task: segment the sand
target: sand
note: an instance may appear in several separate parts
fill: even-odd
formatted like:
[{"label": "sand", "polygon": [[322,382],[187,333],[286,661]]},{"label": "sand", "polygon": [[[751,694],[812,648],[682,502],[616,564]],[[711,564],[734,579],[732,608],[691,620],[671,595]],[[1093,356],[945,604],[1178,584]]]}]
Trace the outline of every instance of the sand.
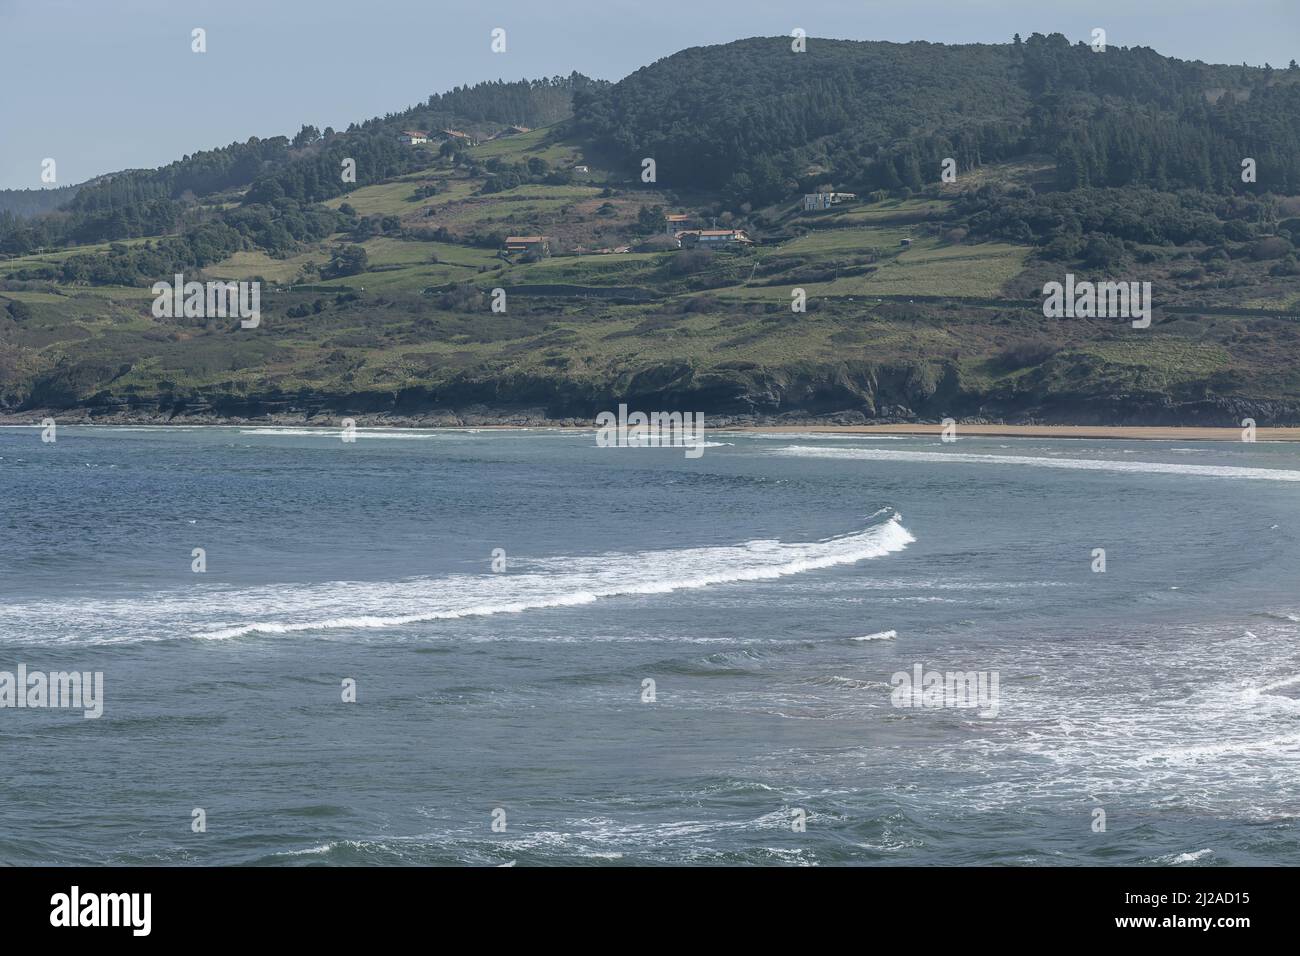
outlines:
[{"label": "sand", "polygon": [[[1243,441],[1243,429],[1228,427],[1017,425],[975,425],[957,424],[956,437],[1002,437],[1104,439],[1175,441]],[[938,436],[943,429],[939,424],[918,425],[894,424],[890,425],[810,426],[763,426],[741,427],[726,430],[778,433],[788,432],[807,433],[921,435]],[[1255,434],[1256,441],[1300,441],[1300,427],[1258,427]]]}]

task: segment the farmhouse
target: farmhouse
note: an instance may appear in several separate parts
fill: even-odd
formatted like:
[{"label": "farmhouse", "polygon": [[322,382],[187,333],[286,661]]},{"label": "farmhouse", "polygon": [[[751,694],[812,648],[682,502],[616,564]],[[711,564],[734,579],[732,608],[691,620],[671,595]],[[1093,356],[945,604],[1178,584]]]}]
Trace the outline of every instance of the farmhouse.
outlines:
[{"label": "farmhouse", "polygon": [[811,211],[828,209],[836,204],[857,199],[857,195],[853,193],[841,192],[817,192],[803,195],[803,211]]},{"label": "farmhouse", "polygon": [[721,230],[717,229],[707,230],[684,230],[677,232],[675,236],[682,247],[689,248],[697,246],[716,247],[752,244],[752,240],[744,230],[738,229]]},{"label": "farmhouse", "polygon": [[470,135],[461,131],[446,129],[442,129],[433,134],[445,140],[454,140],[467,145],[474,145],[474,140]]},{"label": "farmhouse", "polygon": [[429,134],[421,131],[407,130],[403,130],[399,137],[400,141],[407,144],[414,145],[429,142]]},{"label": "farmhouse", "polygon": [[505,239],[505,252],[510,253],[534,253],[541,256],[549,255],[550,250],[549,243],[549,237],[543,236],[512,236]]},{"label": "farmhouse", "polygon": [[910,247],[912,244],[912,238],[901,238],[899,244],[902,247]]},{"label": "farmhouse", "polygon": [[506,137],[531,132],[531,128],[514,125],[508,127],[497,134],[497,138]]},{"label": "farmhouse", "polygon": [[687,214],[668,213],[664,217],[666,229],[666,233],[671,235],[685,228],[691,222],[691,217]]}]

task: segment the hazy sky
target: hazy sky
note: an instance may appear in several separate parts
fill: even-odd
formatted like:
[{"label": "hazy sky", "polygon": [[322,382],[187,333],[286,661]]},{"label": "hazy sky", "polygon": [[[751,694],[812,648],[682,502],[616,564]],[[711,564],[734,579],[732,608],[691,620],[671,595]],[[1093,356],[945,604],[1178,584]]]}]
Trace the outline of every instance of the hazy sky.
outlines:
[{"label": "hazy sky", "polygon": [[[1300,54],[1300,0],[6,0],[0,0],[0,188],[39,187],[42,159],[56,159],[59,186],[123,168],[157,166],[191,152],[257,136],[292,135],[304,122],[336,128],[414,104],[431,93],[487,79],[516,79],[579,72],[612,80],[682,48],[758,35],[785,35],[799,26],[811,37],[958,42],[1007,42],[1014,33],[1061,32],[1073,40],[1088,40],[1093,27],[1104,27],[1113,46],[1148,45],[1165,54],[1211,62],[1285,65]],[[490,52],[490,32],[495,26],[507,30],[507,53]],[[208,53],[191,53],[191,29],[206,29]]]}]

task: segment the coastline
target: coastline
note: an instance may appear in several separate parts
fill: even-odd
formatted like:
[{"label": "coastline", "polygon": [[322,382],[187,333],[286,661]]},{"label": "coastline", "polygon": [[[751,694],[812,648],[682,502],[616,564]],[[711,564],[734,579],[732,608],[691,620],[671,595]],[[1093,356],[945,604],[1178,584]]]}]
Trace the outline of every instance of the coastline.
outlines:
[{"label": "coastline", "polygon": [[[256,418],[213,416],[116,415],[107,417],[41,412],[28,415],[0,414],[0,427],[41,427],[43,418],[54,418],[58,425],[109,427],[150,427],[339,428],[344,418],[351,417],[358,428],[479,430],[544,429],[595,429],[595,422],[576,419],[550,419],[531,415],[509,416],[482,414],[407,417],[380,415],[335,416],[282,414]],[[957,422],[956,437],[1149,441],[1243,441],[1243,429],[1225,426],[1002,424]],[[708,433],[825,434],[851,435],[938,436],[944,427],[938,423],[828,424],[826,419],[761,424],[719,416],[717,424],[705,426]],[[1270,442],[1300,442],[1300,426],[1256,427],[1255,440]]]},{"label": "coastline", "polygon": [[[958,424],[955,429],[958,437],[996,437],[1173,441],[1177,440],[1242,442],[1242,429],[1230,427],[1183,426],[1132,426],[1018,425]],[[840,434],[937,435],[943,430],[939,425],[903,425],[791,426],[747,426],[728,430],[779,433],[791,431]],[[1300,441],[1300,427],[1257,427],[1256,434],[1257,441]]]}]

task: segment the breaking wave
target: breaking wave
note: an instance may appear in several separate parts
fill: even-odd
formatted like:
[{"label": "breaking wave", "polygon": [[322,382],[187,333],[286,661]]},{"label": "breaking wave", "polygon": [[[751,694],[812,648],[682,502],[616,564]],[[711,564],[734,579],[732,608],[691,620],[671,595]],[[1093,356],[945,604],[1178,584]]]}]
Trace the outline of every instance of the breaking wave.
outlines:
[{"label": "breaking wave", "polygon": [[895,513],[858,532],[812,542],[786,543],[772,539],[746,541],[737,545],[553,558],[519,563],[524,569],[516,572],[414,578],[395,582],[340,581],[316,584],[285,584],[164,592],[136,598],[41,602],[0,606],[0,634],[41,634],[41,643],[127,643],[183,637],[218,640],[257,634],[275,634],[342,629],[390,629],[418,623],[579,606],[614,597],[652,596],[733,583],[765,581],[877,558],[902,550],[915,539]]},{"label": "breaking wave", "polygon": [[831,448],[811,446],[789,446],[774,450],[775,454],[790,457],[925,462],[956,464],[988,464],[1131,473],[1171,474],[1213,477],[1253,479],[1300,482],[1300,471],[1295,470],[1253,467],[1129,461],[963,453],[929,452],[868,448]]}]

